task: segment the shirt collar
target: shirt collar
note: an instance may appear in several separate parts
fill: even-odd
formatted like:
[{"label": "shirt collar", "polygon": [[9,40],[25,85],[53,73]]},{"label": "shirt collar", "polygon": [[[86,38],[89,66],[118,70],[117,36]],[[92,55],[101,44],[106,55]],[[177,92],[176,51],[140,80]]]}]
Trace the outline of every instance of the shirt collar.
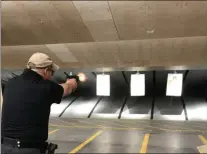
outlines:
[{"label": "shirt collar", "polygon": [[23,74],[22,75],[29,78],[42,79],[44,78],[41,76],[41,75],[34,71],[30,69],[26,69],[28,68],[24,69]]}]

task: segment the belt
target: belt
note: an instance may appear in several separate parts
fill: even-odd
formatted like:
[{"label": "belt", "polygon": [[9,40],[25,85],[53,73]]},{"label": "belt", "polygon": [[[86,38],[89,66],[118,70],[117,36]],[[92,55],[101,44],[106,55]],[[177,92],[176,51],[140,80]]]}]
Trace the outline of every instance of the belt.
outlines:
[{"label": "belt", "polygon": [[1,143],[6,145],[10,145],[14,147],[21,148],[31,148],[42,149],[42,150],[47,148],[48,144],[47,142],[38,142],[28,141],[24,141],[17,139],[10,138],[4,137],[1,138]]}]

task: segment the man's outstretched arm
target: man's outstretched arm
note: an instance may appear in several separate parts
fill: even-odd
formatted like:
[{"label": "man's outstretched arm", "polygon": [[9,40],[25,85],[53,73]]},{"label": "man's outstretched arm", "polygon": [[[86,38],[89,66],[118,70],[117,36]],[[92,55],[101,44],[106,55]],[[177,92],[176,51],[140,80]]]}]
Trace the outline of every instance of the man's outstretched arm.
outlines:
[{"label": "man's outstretched arm", "polygon": [[60,84],[52,83],[52,92],[51,94],[52,102],[59,104],[61,102],[62,98],[69,95],[74,91],[76,90],[77,86],[76,80],[74,79],[69,79],[64,83]]},{"label": "man's outstretched arm", "polygon": [[71,94],[77,87],[77,84],[75,79],[69,79],[64,83],[58,85],[62,86],[63,90],[64,88],[63,97],[64,97]]}]

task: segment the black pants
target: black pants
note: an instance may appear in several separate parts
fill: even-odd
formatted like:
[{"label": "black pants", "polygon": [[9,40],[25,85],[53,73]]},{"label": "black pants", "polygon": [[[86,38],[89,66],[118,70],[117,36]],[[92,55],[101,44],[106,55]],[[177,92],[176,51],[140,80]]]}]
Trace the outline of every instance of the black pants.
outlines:
[{"label": "black pants", "polygon": [[40,149],[36,149],[22,148],[18,148],[11,145],[7,145],[1,144],[1,154],[44,154],[46,153],[41,153]]}]

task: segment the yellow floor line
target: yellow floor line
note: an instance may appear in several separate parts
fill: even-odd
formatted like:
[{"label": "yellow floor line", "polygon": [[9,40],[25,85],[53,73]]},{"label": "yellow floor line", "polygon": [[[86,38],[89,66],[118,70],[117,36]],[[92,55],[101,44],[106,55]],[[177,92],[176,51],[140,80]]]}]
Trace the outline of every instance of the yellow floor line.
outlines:
[{"label": "yellow floor line", "polygon": [[54,119],[56,120],[70,125],[75,126],[77,125],[73,123],[70,123],[66,121],[59,119]]},{"label": "yellow floor line", "polygon": [[53,130],[48,133],[49,135],[56,132],[60,130],[61,129],[56,129],[54,130]]},{"label": "yellow floor line", "polygon": [[80,150],[86,145],[92,141],[104,131],[99,131],[94,134],[89,138],[81,144],[71,151],[69,154],[76,153]]},{"label": "yellow floor line", "polygon": [[[172,130],[161,128],[153,126],[142,124],[139,123],[138,125],[143,127],[143,129],[151,128],[165,131],[172,131]],[[127,122],[121,121],[123,122],[119,121],[121,122],[119,123],[126,124],[135,125],[133,124],[135,123]],[[136,122],[135,124],[136,125]],[[151,131],[152,131],[152,130],[151,129]],[[135,126],[135,127],[136,127],[136,126]]]},{"label": "yellow floor line", "polygon": [[97,126],[101,128],[105,128],[105,126],[101,125],[92,124],[92,123],[85,121],[81,121],[82,123],[86,123],[90,125],[93,125],[97,127]]},{"label": "yellow floor line", "polygon": [[195,130],[183,130],[175,129],[173,130],[167,129],[156,127],[146,125],[142,124],[139,125],[141,125],[148,128],[144,128],[136,127],[128,127],[122,128],[124,127],[120,128],[122,127],[112,127],[108,126],[102,127],[98,126],[100,127],[87,126],[71,125],[61,125],[51,124],[50,122],[49,126],[54,127],[58,127],[73,128],[79,128],[94,129],[98,129],[102,128],[103,129],[118,130],[135,130],[146,131],[150,131],[150,132],[154,130],[150,129],[147,129],[150,128],[154,128],[155,129],[164,131],[169,132],[195,132],[206,133],[207,131]]},{"label": "yellow floor line", "polygon": [[53,125],[49,125],[55,127],[60,127],[73,128],[99,128],[101,127],[97,127],[87,126],[80,126],[76,125],[76,126],[62,125],[57,125],[51,124]]},{"label": "yellow floor line", "polygon": [[147,148],[150,134],[145,134],[144,139],[142,143],[142,147],[141,148],[140,153],[146,153],[147,152]]},{"label": "yellow floor line", "polygon": [[198,135],[199,139],[203,142],[204,145],[198,146],[197,148],[200,154],[201,153],[207,153],[207,140],[204,136],[200,135]]},{"label": "yellow floor line", "polygon": [[[182,129],[179,125],[178,127],[174,125],[171,125],[169,123],[163,123],[158,121],[150,121],[151,124],[160,126],[161,125],[169,127],[170,129],[176,129],[175,127],[177,127],[178,129]],[[139,122],[142,122],[146,124],[149,124],[148,121],[143,121],[141,120]],[[185,128],[183,128],[184,130]],[[179,128],[178,127],[179,127]]]},{"label": "yellow floor line", "polygon": [[187,122],[187,123],[195,125],[194,124],[196,124],[196,126],[203,127],[201,128],[206,128],[206,125],[203,125],[199,122],[194,122],[196,121],[189,123],[191,122]]},{"label": "yellow floor line", "polygon": [[[205,129],[205,127],[201,127],[196,125],[196,126],[191,123],[188,123],[186,120],[185,122],[181,124],[180,122],[176,122],[173,124],[171,125],[175,125],[174,124],[180,127],[185,127],[185,126],[194,127]],[[168,122],[169,122],[169,121],[168,120]],[[189,125],[186,125],[187,124]],[[185,129],[186,128],[184,128],[184,129]],[[194,128],[193,127],[193,129],[194,129]],[[202,130],[201,129],[201,131],[202,131]]]},{"label": "yellow floor line", "polygon": [[[77,126],[79,125],[74,126],[60,125],[56,125],[50,124],[50,127],[56,127],[61,128],[59,127],[66,128],[81,128],[96,129],[100,129],[100,127],[85,126]],[[108,130],[106,129],[113,130],[140,130],[140,128],[128,128],[114,127],[105,127],[101,129],[103,129]],[[153,130],[144,129],[147,131],[151,131]]]},{"label": "yellow floor line", "polygon": [[[179,129],[170,129],[164,128],[153,126],[142,124],[139,123],[139,125],[150,128],[152,128],[165,131],[168,132],[199,132],[203,133],[207,132],[207,131],[197,130],[196,129],[190,130],[191,129],[187,130],[181,129],[183,130]],[[126,123],[130,124],[134,124],[129,122],[130,121],[125,122],[127,121],[123,122],[123,123],[128,124]]]},{"label": "yellow floor line", "polygon": [[207,145],[203,145],[198,147],[197,146],[197,150],[200,152],[198,153],[205,153],[206,154],[207,152]]},{"label": "yellow floor line", "polygon": [[[180,125],[179,127],[176,123],[174,126],[171,125],[158,122],[154,123],[152,121],[152,124],[157,125],[161,125],[169,127],[169,128],[174,130],[187,131],[185,130],[190,131],[195,131],[202,132],[202,130],[194,129],[183,128],[182,126],[182,129]],[[141,120],[138,122],[142,122],[146,124],[150,124],[148,122],[142,121]],[[167,127],[166,129],[168,129]]]},{"label": "yellow floor line", "polygon": [[[167,129],[159,127],[147,125],[143,124],[138,124],[145,127],[152,128],[165,131],[170,132],[178,132],[180,130],[175,130]],[[128,121],[129,122],[125,122],[123,123],[134,124],[132,123]]]},{"label": "yellow floor line", "polygon": [[198,125],[193,125],[189,123],[188,122],[189,126],[194,127],[205,129],[206,128]]},{"label": "yellow floor line", "polygon": [[207,140],[204,136],[200,135],[198,135],[199,139],[203,142],[203,144],[207,145]]},{"label": "yellow floor line", "polygon": [[118,124],[114,122],[109,121],[111,122],[107,121],[101,121],[101,123],[110,124],[118,126],[122,126],[123,127],[128,128],[130,127],[120,124]]},{"label": "yellow floor line", "polygon": [[[178,125],[179,129],[189,130],[189,131],[199,131],[199,132],[202,132],[202,130],[198,129],[197,128],[202,128],[197,126],[191,125],[187,123],[184,123],[184,125],[179,123],[175,123],[176,126],[175,127],[177,127]],[[187,127],[197,127],[197,128],[183,128],[187,126]],[[188,124],[188,125],[185,126],[185,124]]]},{"label": "yellow floor line", "polygon": [[108,122],[105,121],[103,122],[102,123],[115,125],[123,127],[127,129],[133,129],[133,128],[141,130],[145,130],[145,128],[135,127],[131,128],[131,127],[120,124],[114,123],[116,122],[113,122],[109,121],[111,122],[106,121]]}]

